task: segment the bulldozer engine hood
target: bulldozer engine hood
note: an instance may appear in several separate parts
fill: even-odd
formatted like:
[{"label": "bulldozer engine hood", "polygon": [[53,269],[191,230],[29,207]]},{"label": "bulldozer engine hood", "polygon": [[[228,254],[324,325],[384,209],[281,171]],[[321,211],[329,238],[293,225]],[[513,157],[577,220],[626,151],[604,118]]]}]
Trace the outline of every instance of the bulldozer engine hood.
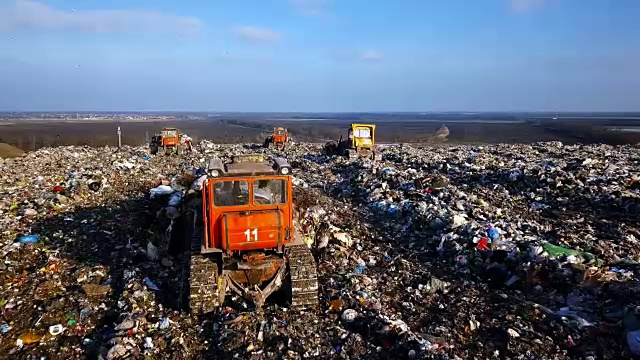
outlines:
[{"label": "bulldozer engine hood", "polygon": [[242,251],[275,248],[282,243],[284,234],[285,216],[284,212],[280,210],[266,210],[262,211],[243,211],[224,213],[218,219],[223,244],[223,248],[227,251]]},{"label": "bulldozer engine hood", "polygon": [[364,147],[371,146],[372,144],[372,139],[370,138],[360,138],[356,137],[355,140],[355,142],[356,146],[360,147]]}]

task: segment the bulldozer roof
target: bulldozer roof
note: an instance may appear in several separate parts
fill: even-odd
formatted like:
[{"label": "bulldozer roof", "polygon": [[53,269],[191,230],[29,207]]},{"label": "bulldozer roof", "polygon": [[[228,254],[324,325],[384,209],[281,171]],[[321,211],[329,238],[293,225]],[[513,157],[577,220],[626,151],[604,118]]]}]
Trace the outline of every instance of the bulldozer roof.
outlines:
[{"label": "bulldozer roof", "polygon": [[230,163],[224,163],[218,158],[214,158],[209,161],[208,168],[208,175],[213,178],[235,176],[250,176],[273,175],[287,175],[291,174],[291,167],[284,158],[275,158],[271,161],[266,161],[263,155],[244,154],[246,155],[235,155]]}]

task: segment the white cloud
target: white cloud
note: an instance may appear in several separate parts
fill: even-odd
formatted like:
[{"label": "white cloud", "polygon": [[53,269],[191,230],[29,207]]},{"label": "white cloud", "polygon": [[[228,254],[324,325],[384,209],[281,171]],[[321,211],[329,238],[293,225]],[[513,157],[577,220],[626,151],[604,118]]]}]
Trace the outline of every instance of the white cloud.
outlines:
[{"label": "white cloud", "polygon": [[543,6],[546,0],[509,0],[512,10],[519,13],[529,12],[530,11]]},{"label": "white cloud", "polygon": [[376,50],[364,50],[359,53],[360,60],[361,59],[367,61],[379,61],[383,59],[385,55],[381,52]]},{"label": "white cloud", "polygon": [[331,1],[329,0],[290,0],[290,3],[300,12],[305,15],[322,17],[330,15],[329,8]]},{"label": "white cloud", "polygon": [[192,33],[197,32],[202,24],[198,18],[172,15],[153,11],[125,10],[78,10],[73,9],[65,10],[57,9],[36,1],[28,0],[16,0],[13,4],[7,7],[0,8],[0,29],[14,30],[19,29],[64,30],[69,30],[89,32],[169,32]]},{"label": "white cloud", "polygon": [[249,41],[258,42],[273,42],[277,41],[281,39],[281,34],[276,31],[271,29],[253,26],[235,26],[232,30],[234,34],[242,39]]}]

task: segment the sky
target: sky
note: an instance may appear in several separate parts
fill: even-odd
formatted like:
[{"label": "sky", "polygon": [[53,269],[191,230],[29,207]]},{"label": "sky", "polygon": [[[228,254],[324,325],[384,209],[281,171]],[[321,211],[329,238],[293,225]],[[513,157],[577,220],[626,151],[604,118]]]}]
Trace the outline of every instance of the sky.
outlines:
[{"label": "sky", "polygon": [[0,111],[302,111],[306,112],[395,111],[639,111],[640,103],[640,0],[217,0],[81,0],[0,0]]}]

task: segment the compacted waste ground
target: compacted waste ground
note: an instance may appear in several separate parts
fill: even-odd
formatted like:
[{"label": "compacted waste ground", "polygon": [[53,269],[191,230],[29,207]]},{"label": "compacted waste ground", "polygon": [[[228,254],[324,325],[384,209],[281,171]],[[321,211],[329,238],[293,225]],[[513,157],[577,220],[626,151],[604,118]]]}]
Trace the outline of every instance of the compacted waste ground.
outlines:
[{"label": "compacted waste ground", "polygon": [[[551,143],[473,147],[462,146],[430,148],[386,147],[379,163],[323,156],[320,145],[294,144],[283,153],[239,145],[218,145],[203,141],[191,153],[180,156],[149,156],[146,148],[111,148],[65,147],[41,149],[13,159],[0,160],[0,310],[0,358],[23,359],[293,359],[304,358],[327,359],[455,359],[609,359],[631,357],[640,352],[640,289],[638,285],[640,184],[636,179],[640,159],[637,146],[586,146]],[[276,295],[258,312],[238,297],[230,297],[217,312],[200,317],[185,315],[176,304],[181,255],[172,241],[181,231],[178,219],[190,193],[197,192],[205,159],[254,152],[287,157],[294,168],[295,199],[302,227],[318,263],[320,308],[316,313],[293,311]]]}]

